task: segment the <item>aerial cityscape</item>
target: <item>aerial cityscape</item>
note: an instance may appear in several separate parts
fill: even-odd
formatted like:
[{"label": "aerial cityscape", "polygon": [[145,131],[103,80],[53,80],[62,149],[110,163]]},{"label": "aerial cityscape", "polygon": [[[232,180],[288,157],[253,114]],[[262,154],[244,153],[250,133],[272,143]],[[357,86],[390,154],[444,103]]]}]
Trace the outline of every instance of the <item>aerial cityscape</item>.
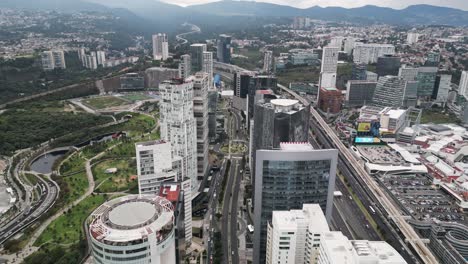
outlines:
[{"label": "aerial cityscape", "polygon": [[1,0],[0,5],[0,264],[407,264],[468,264],[468,3],[463,0],[357,1],[353,2],[314,0],[295,1],[193,0]]}]

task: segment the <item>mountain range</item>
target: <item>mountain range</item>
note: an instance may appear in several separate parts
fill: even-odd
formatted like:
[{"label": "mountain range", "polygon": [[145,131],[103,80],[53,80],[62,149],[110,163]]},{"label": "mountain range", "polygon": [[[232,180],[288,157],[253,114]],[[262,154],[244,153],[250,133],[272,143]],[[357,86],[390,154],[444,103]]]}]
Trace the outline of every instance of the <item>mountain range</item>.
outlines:
[{"label": "mountain range", "polygon": [[111,12],[124,18],[129,24],[137,20],[139,25],[143,24],[156,30],[162,29],[168,32],[174,30],[184,22],[191,22],[196,24],[207,25],[214,23],[219,27],[225,25],[232,25],[234,21],[262,19],[268,19],[279,17],[307,16],[312,18],[333,21],[345,21],[364,24],[379,23],[385,23],[395,25],[437,25],[468,26],[468,11],[451,8],[427,5],[414,5],[401,10],[370,5],[357,8],[328,7],[324,8],[317,6],[304,9],[281,5],[248,1],[222,1],[205,4],[183,7],[155,0],[1,0],[0,7],[31,9],[56,10],[67,12],[76,11],[98,11]]}]

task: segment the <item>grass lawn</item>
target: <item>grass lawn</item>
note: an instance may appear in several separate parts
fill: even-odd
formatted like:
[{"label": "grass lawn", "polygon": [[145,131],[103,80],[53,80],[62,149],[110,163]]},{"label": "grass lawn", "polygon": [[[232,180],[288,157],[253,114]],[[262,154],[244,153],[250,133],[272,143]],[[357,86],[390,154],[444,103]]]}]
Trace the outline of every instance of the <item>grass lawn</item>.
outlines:
[{"label": "grass lawn", "polygon": [[[101,193],[116,192],[129,190],[134,188],[138,184],[136,180],[131,181],[130,177],[137,174],[136,161],[132,159],[118,159],[116,160],[107,160],[102,162],[98,164],[93,167],[93,173],[96,183],[96,192]],[[111,168],[116,168],[119,170],[114,174],[109,174],[105,173],[105,170]]]},{"label": "grass lawn", "polygon": [[85,193],[88,187],[88,182],[86,174],[86,172],[80,172],[80,173],[70,176],[63,177],[64,182],[67,184],[69,190],[68,195],[64,196],[65,204],[68,204],[76,200]]},{"label": "grass lawn", "polygon": [[121,98],[113,96],[104,96],[102,97],[96,97],[84,100],[83,101],[85,104],[95,109],[104,109],[106,108],[120,106],[129,104],[129,102]]},{"label": "grass lawn", "polygon": [[45,243],[50,243],[67,245],[69,244],[78,243],[81,235],[82,235],[82,225],[83,223],[91,212],[105,201],[104,195],[96,195],[94,196],[90,196],[51,223],[38,239],[35,243],[35,246],[39,246]]},{"label": "grass lawn", "polygon": [[78,153],[74,153],[71,157],[64,162],[62,164],[60,168],[59,169],[61,175],[68,175],[75,172],[82,171],[85,169],[85,160],[83,156]]},{"label": "grass lawn", "polygon": [[143,93],[134,93],[130,94],[126,94],[120,97],[125,99],[133,102],[139,101],[153,99],[153,97],[151,97]]},{"label": "grass lawn", "polygon": [[449,123],[455,123],[459,122],[458,118],[452,114],[446,113],[442,113],[441,110],[423,110],[423,112],[421,118],[421,123],[432,123],[436,124]]},{"label": "grass lawn", "polygon": [[319,77],[320,67],[314,66],[305,66],[303,67],[297,67],[289,69],[281,70],[281,71],[277,73],[278,81],[280,83],[286,86],[287,86],[292,82],[314,82],[314,83],[318,82]]}]

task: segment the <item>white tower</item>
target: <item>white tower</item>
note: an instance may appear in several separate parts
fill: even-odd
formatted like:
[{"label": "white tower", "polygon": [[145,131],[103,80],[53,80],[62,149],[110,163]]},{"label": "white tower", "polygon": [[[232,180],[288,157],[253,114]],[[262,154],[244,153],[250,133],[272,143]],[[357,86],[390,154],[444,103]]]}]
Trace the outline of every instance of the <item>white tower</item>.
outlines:
[{"label": "white tower", "polygon": [[168,46],[168,39],[166,34],[158,33],[160,34],[154,35],[152,36],[153,46],[153,59],[156,60],[163,60],[163,61],[167,59],[169,55]]}]

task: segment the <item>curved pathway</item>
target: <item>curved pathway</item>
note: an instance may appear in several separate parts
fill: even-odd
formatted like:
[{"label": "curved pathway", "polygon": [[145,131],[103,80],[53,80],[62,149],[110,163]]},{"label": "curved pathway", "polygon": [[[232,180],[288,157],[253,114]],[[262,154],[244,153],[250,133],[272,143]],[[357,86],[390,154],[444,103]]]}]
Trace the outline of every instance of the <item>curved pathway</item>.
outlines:
[{"label": "curved pathway", "polygon": [[188,23],[184,23],[184,25],[188,25],[191,26],[192,31],[188,32],[182,33],[176,36],[176,40],[178,41],[182,41],[183,42],[178,44],[177,43],[176,48],[180,45],[184,45],[184,44],[188,43],[188,40],[182,37],[183,36],[195,33],[197,33],[201,32],[201,28],[193,24]]}]

